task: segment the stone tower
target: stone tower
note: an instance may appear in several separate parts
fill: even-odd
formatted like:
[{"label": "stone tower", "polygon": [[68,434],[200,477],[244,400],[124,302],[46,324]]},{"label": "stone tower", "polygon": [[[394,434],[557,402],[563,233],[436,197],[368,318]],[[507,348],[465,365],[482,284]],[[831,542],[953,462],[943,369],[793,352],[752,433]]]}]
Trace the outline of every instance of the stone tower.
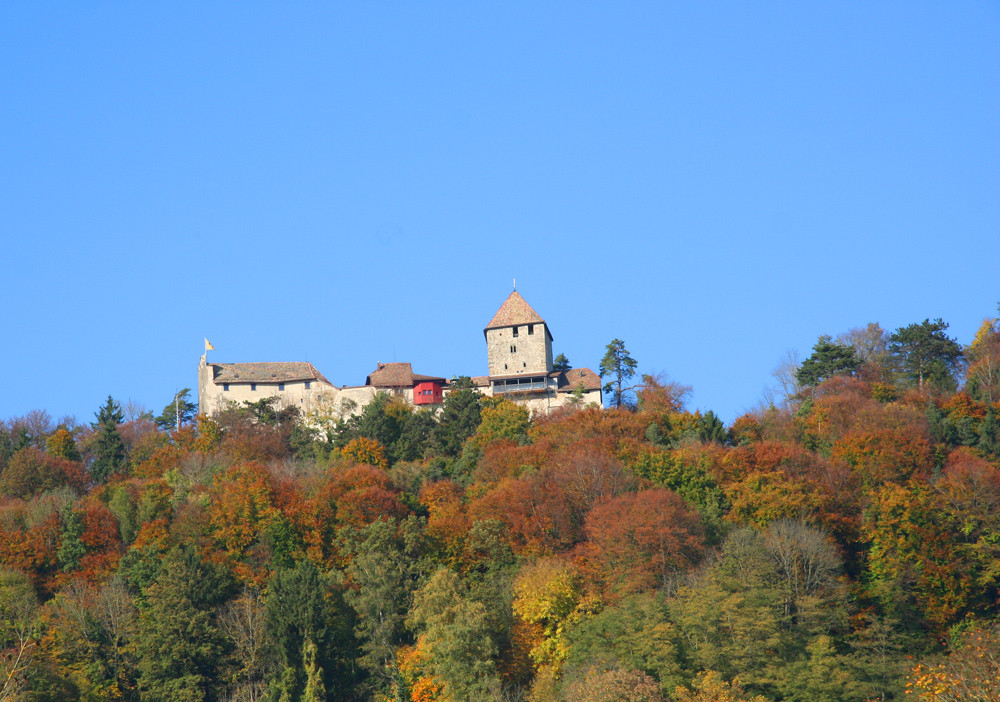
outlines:
[{"label": "stone tower", "polygon": [[552,372],[552,337],[545,322],[515,289],[505,301],[484,330],[487,343],[489,364],[489,375],[493,377],[511,375],[540,375]]}]

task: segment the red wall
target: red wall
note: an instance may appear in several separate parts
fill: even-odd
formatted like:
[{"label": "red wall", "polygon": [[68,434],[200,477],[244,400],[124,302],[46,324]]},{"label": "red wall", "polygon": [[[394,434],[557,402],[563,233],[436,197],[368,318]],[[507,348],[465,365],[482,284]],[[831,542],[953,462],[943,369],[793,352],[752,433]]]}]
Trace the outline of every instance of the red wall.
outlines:
[{"label": "red wall", "polygon": [[414,387],[414,405],[439,404],[442,402],[442,388],[441,384],[432,382],[417,383]]}]

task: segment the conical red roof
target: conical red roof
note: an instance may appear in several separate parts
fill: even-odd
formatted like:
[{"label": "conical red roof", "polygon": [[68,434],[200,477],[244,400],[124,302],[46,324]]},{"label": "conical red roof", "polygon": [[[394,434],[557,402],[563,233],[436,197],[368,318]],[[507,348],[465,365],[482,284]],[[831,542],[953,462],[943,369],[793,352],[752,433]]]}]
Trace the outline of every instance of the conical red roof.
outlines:
[{"label": "conical red roof", "polygon": [[544,321],[515,289],[501,306],[484,330],[518,325],[533,324],[544,324]]}]

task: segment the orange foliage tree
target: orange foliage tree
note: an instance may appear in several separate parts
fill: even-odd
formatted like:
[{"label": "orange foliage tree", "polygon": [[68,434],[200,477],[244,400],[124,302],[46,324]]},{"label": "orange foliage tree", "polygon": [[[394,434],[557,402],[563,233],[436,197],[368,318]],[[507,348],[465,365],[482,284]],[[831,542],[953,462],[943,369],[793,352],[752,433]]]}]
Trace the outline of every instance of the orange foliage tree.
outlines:
[{"label": "orange foliage tree", "polygon": [[377,440],[366,437],[357,437],[346,444],[341,450],[341,454],[346,458],[355,462],[383,469],[387,469],[388,463],[385,454],[385,449]]},{"label": "orange foliage tree", "polygon": [[697,514],[690,510],[676,494],[660,487],[609,499],[594,507],[587,516],[584,530],[587,540],[578,549],[584,571],[609,594],[617,595],[657,588],[667,589],[680,573],[693,567],[701,557],[704,547],[701,527]]}]

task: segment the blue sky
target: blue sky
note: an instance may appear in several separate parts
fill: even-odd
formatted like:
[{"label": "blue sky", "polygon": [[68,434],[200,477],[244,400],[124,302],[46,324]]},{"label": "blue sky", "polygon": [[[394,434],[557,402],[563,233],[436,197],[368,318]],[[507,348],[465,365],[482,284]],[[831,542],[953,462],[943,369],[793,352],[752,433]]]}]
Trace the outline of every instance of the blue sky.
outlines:
[{"label": "blue sky", "polygon": [[1000,301],[1000,7],[996,2],[802,3],[248,3],[6,3],[0,6],[0,225],[3,238],[0,418],[39,408],[88,421],[107,394],[160,410],[180,387],[194,387],[203,336],[213,341],[215,361],[309,360],[337,384],[360,384],[378,361],[409,360],[418,372],[439,375],[486,373],[484,327],[517,280],[519,291],[549,323],[559,351],[575,365],[595,368],[611,338],[623,338],[643,372],[662,372],[694,388],[692,407],[713,410],[728,422],[758,402],[772,370],[790,348],[806,357],[817,337],[877,321],[888,329],[941,316],[963,344]]}]

